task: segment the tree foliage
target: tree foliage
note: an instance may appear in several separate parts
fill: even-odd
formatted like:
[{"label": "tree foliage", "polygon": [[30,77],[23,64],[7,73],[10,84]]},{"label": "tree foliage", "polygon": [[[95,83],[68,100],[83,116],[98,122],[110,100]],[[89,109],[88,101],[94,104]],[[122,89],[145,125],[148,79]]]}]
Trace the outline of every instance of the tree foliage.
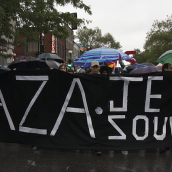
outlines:
[{"label": "tree foliage", "polygon": [[133,55],[133,58],[136,59],[137,63],[140,63],[138,64],[143,63],[147,61],[147,57],[145,53],[146,52],[143,52],[139,49],[134,49],[136,52],[137,53]]},{"label": "tree foliage", "polygon": [[[69,36],[65,26],[79,25],[83,24],[86,20],[73,17],[72,14],[68,12],[64,13],[59,11],[55,8],[55,4],[57,5],[64,6],[69,3],[74,7],[82,9],[86,12],[91,15],[91,11],[89,6],[85,5],[82,0],[11,0],[3,1],[5,0],[0,0],[0,33],[1,37],[0,40],[1,46],[9,42],[9,41],[16,40],[12,43],[15,45],[21,45],[25,43],[20,39],[20,34],[22,34],[28,38],[34,40],[38,39],[38,36],[40,32],[46,33],[50,32],[59,38],[65,38]],[[16,21],[15,25],[12,24],[11,21]],[[1,52],[3,50],[1,47]],[[16,30],[14,29],[19,28]]]},{"label": "tree foliage", "polygon": [[106,47],[118,49],[122,47],[121,46],[120,43],[115,40],[113,36],[109,33],[108,33],[103,36],[102,37],[102,33],[101,30],[97,27],[93,29],[90,28],[90,29],[85,26],[83,28],[79,29],[78,30],[76,33],[75,39],[76,38],[78,39],[80,44],[85,45],[83,46],[87,49],[88,48],[96,48],[104,46]]},{"label": "tree foliage", "polygon": [[172,49],[172,16],[167,16],[167,18],[165,20],[161,21],[155,20],[150,31],[147,33],[146,40],[144,46],[145,51],[141,53],[144,54],[146,57],[146,61],[149,62],[156,64],[156,60],[157,60],[159,56],[161,56],[164,52],[169,50]]}]

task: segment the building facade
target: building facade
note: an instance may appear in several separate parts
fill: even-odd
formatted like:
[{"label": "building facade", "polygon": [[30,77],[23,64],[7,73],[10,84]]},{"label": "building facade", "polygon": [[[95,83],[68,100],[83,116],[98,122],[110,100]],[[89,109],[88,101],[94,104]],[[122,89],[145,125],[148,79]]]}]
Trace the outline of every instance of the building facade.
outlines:
[{"label": "building facade", "polygon": [[80,48],[78,44],[74,42],[73,43],[73,54],[72,58],[73,60],[79,57],[80,55]]},{"label": "building facade", "polygon": [[66,39],[66,62],[69,62],[70,57],[72,59],[73,52],[72,53],[71,55],[69,52],[69,50],[73,51],[73,47],[74,38],[73,31],[70,27],[67,27],[68,33],[69,33],[69,37],[67,38]]},{"label": "building facade", "polygon": [[[80,56],[80,50],[79,46],[75,43],[74,44],[74,39],[73,30],[69,27],[67,27],[67,29],[69,33],[70,36],[67,38],[66,39],[62,38],[58,38],[51,33],[45,34],[42,35],[42,43],[44,48],[43,49],[44,53],[52,53],[56,54],[64,60],[64,61],[69,62],[70,56],[72,59],[77,58]],[[36,56],[39,55],[40,49],[40,42],[38,41],[34,41],[26,39],[26,47],[24,46],[18,47],[20,46],[15,46],[14,48],[14,52],[16,55],[16,57],[25,56],[26,53],[26,56],[38,57]],[[24,36],[21,35],[21,39],[24,41],[25,40]],[[69,50],[72,50],[72,54],[69,54]]]}]

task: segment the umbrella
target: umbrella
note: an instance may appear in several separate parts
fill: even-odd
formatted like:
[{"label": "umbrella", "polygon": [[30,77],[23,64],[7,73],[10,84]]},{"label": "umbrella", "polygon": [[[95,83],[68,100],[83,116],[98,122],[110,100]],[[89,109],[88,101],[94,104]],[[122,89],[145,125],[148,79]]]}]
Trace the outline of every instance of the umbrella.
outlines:
[{"label": "umbrella", "polygon": [[16,68],[17,69],[50,69],[50,67],[45,63],[46,62],[39,59],[29,56],[22,56],[20,57],[12,62],[12,63],[8,65],[8,68],[12,69]]},{"label": "umbrella", "polygon": [[0,74],[3,73],[10,71],[10,70],[12,70],[7,67],[0,67]]},{"label": "umbrella", "polygon": [[61,64],[55,61],[50,60],[46,60],[45,62],[49,67],[54,69],[58,69],[60,65]]},{"label": "umbrella", "polygon": [[157,62],[163,64],[168,63],[172,65],[172,50],[168,50],[170,51],[167,51],[160,56],[156,61]]},{"label": "umbrella", "polygon": [[128,73],[130,72],[134,69],[142,67],[146,67],[146,65],[142,65],[137,63],[133,65],[131,65],[126,68]]},{"label": "umbrella", "polygon": [[137,74],[146,73],[157,72],[158,70],[162,70],[162,67],[160,66],[146,66],[148,67],[143,67],[137,68],[131,71],[130,74]]},{"label": "umbrella", "polygon": [[12,62],[8,63],[7,63],[2,67],[6,67],[4,68],[8,67],[8,65]]},{"label": "umbrella", "polygon": [[63,59],[56,54],[50,53],[43,53],[39,55],[38,58],[42,60],[53,60],[60,63],[65,63]]},{"label": "umbrella", "polygon": [[100,66],[101,65],[102,65],[106,63],[107,62],[118,61],[119,59],[119,54],[121,55],[122,59],[122,60],[131,61],[133,60],[134,64],[136,62],[135,59],[129,56],[121,51],[111,48],[108,48],[103,47],[99,48],[98,48],[90,50],[84,53],[76,59],[75,58],[74,65],[75,66],[82,66],[86,67],[91,66],[91,62],[94,61],[98,61]]},{"label": "umbrella", "polygon": [[141,65],[152,66],[156,66],[154,64],[145,62],[140,64],[143,64]]}]

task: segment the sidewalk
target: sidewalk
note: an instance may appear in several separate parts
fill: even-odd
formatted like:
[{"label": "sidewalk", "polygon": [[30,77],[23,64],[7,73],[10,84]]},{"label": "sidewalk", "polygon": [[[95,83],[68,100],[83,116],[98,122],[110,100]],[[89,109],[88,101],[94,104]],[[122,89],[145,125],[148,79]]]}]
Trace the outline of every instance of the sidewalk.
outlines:
[{"label": "sidewalk", "polygon": [[11,143],[0,143],[0,172],[167,172],[172,171],[171,163],[172,151],[170,150],[166,151],[164,154],[160,154],[158,149],[151,149],[143,150],[129,151],[128,154],[124,154],[120,151],[102,151],[102,156],[95,156],[94,151],[88,150],[65,150],[46,148],[39,148],[35,151],[32,150],[31,146]]}]

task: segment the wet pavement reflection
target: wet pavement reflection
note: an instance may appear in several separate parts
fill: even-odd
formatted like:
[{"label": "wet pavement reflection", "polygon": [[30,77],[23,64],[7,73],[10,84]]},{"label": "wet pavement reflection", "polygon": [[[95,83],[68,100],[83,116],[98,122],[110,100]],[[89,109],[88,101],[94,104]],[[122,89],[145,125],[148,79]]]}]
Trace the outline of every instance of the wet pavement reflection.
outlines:
[{"label": "wet pavement reflection", "polygon": [[36,150],[32,150],[32,147],[28,145],[23,145],[11,143],[0,143],[0,172],[168,172],[172,171],[172,165],[171,160],[172,154],[172,150],[167,150],[163,153],[160,153],[158,149],[135,150],[126,152],[127,151],[102,151],[102,156],[96,156],[92,150],[73,150],[45,148],[39,148]]}]

